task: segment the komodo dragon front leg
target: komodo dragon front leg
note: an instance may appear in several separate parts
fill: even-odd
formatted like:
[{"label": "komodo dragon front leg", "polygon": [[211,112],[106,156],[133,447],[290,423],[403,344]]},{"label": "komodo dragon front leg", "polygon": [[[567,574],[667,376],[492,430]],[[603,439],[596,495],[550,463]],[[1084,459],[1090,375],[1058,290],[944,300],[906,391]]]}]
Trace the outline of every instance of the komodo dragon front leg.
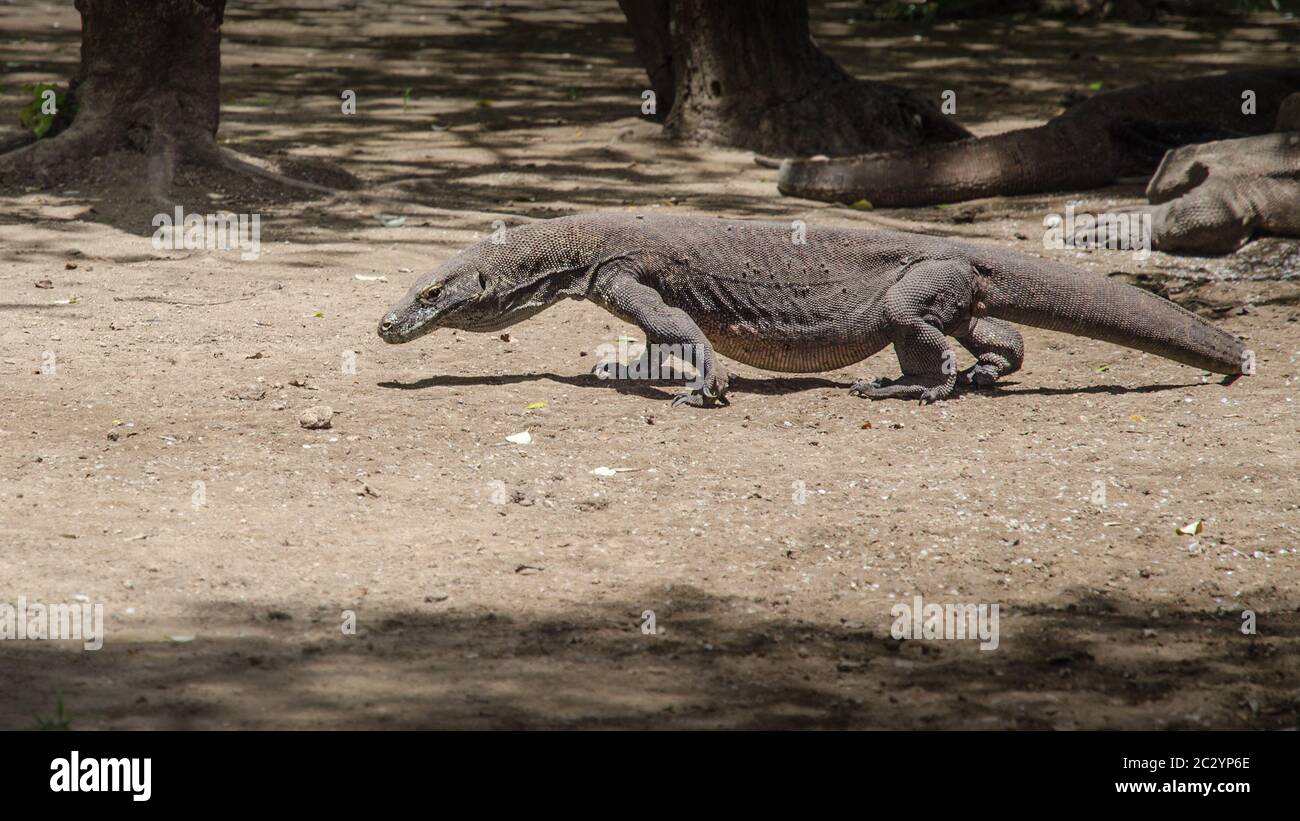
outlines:
[{"label": "komodo dragon front leg", "polygon": [[[887,290],[883,299],[882,314],[886,335],[892,340],[903,374],[897,379],[862,380],[851,386],[850,394],[872,399],[900,398],[917,400],[926,403],[948,398],[954,393],[958,379],[955,356],[945,337],[946,333],[962,332],[969,336],[972,328],[979,327],[981,341],[971,340],[981,354],[995,352],[988,342],[999,329],[990,323],[987,333],[981,322],[971,323],[970,309],[974,294],[974,273],[967,262],[949,259],[923,261],[912,264],[901,278]],[[989,376],[992,368],[984,368],[983,375]],[[1000,368],[991,358],[988,365]]]},{"label": "komodo dragon front leg", "polygon": [[[600,275],[591,289],[590,298],[617,316],[638,326],[646,335],[647,345],[681,346],[681,350],[693,352],[699,387],[679,395],[673,401],[673,406],[686,405],[705,407],[730,404],[725,396],[729,378],[710,342],[694,320],[682,309],[668,305],[656,289],[640,281],[634,273],[619,267]],[[646,356],[652,356],[656,348],[648,347]]]}]

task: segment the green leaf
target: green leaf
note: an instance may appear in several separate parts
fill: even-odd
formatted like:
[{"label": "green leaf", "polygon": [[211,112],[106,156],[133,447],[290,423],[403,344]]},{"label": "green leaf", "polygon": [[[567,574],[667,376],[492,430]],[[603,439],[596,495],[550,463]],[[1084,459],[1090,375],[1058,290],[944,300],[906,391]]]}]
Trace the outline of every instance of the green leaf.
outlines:
[{"label": "green leaf", "polygon": [[[39,83],[28,86],[33,98],[19,112],[19,121],[24,128],[31,131],[39,140],[49,134],[60,111],[62,111],[67,103],[67,93],[59,90],[54,84]],[[47,91],[54,91],[54,113],[45,112],[45,95]]]}]

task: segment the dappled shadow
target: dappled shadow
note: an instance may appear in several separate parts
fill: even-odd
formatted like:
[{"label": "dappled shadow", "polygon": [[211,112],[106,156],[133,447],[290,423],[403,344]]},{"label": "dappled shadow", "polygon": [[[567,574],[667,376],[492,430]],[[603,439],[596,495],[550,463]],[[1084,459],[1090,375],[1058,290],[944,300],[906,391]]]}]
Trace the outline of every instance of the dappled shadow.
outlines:
[{"label": "dappled shadow", "polygon": [[[39,642],[3,642],[0,667],[9,695],[0,711],[0,726],[24,727],[62,691],[74,727],[596,728],[1107,728],[1295,728],[1300,702],[1295,651],[1300,640],[1300,618],[1292,601],[1258,613],[1259,636],[1241,635],[1238,613],[1189,611],[1162,605],[1153,617],[1150,606],[1081,590],[1043,604],[1001,603],[998,648],[981,652],[973,641],[897,641],[889,635],[889,601],[866,607],[863,623],[828,623],[790,617],[780,601],[720,598],[697,588],[677,586],[614,601],[593,601],[549,612],[464,610],[438,600],[405,610],[375,610],[360,602],[305,610],[288,603],[258,606],[227,601],[202,607],[209,633],[189,642],[114,640],[111,629],[103,650],[84,652]],[[342,635],[340,612],[355,611],[357,635]],[[656,633],[642,631],[650,610]]]},{"label": "dappled shadow", "polygon": [[[373,227],[376,212],[398,206],[508,213],[541,219],[578,210],[687,200],[692,207],[777,216],[810,206],[776,196],[773,173],[747,166],[702,165],[697,149],[659,139],[659,128],[639,116],[644,79],[618,6],[600,0],[475,6],[426,0],[400,4],[253,1],[228,8],[223,33],[222,124],[218,139],[235,150],[283,164],[312,163],[362,179],[362,190],[335,194],[262,190],[247,180],[198,179],[175,200],[201,211],[215,206],[264,212],[264,230],[275,240],[306,241],[319,234]],[[968,22],[876,23],[851,5],[813,3],[812,22],[819,43],[858,78],[900,83],[936,100],[945,88],[958,93],[957,120],[969,125],[1008,118],[1042,122],[1059,111],[1062,99],[1099,84],[1107,89],[1162,77],[1279,61],[1277,45],[1295,37],[1300,21],[1281,19],[1266,27],[1228,18],[1145,27],[1013,16]],[[10,14],[3,19],[13,42],[0,49],[0,60],[22,80],[6,86],[4,102],[17,106],[21,81],[66,79],[76,66],[77,15],[64,13],[65,25],[52,29],[40,15]],[[130,203],[81,191],[90,209],[80,217],[146,237],[158,202]],[[339,104],[344,89],[357,93],[357,113],[345,116]],[[596,142],[575,138],[575,131],[616,125]],[[742,176],[751,182],[747,191],[729,185]],[[390,241],[419,243],[419,232]],[[920,221],[947,217],[920,210]],[[1014,60],[1003,46],[1015,42]],[[327,186],[336,174],[321,172]]]}]

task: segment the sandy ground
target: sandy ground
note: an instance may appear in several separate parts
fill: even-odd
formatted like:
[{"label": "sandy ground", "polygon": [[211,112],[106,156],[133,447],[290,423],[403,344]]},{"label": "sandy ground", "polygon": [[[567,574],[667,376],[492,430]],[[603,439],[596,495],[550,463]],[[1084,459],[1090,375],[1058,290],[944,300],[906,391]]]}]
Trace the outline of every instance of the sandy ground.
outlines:
[{"label": "sandy ground", "polygon": [[[1295,391],[1300,372],[1297,243],[1267,239],[1230,260],[1058,253],[1098,273],[1125,272],[1249,339],[1260,374],[1226,388],[1191,368],[1106,344],[1027,329],[1028,365],[996,391],[928,407],[852,399],[845,391],[855,377],[896,373],[890,352],[843,371],[791,379],[735,365],[731,408],[670,410],[671,386],[607,385],[587,375],[597,346],[637,332],[593,306],[570,302],[512,329],[509,337],[442,332],[408,346],[386,347],[373,333],[381,313],[413,280],[493,225],[597,209],[694,212],[866,227],[901,223],[1041,254],[1042,217],[1072,201],[1093,209],[1137,201],[1139,184],[1080,194],[981,201],[942,209],[868,213],[783,198],[746,153],[667,144],[637,113],[644,81],[614,3],[250,3],[232,4],[225,30],[221,141],[250,155],[344,169],[363,183],[361,192],[260,203],[263,253],[155,250],[149,216],[166,208],[74,192],[7,191],[0,203],[0,601],[103,603],[108,638],[94,653],[69,642],[0,641],[0,727],[28,727],[62,695],[73,728],[543,727],[742,728],[1295,728],[1300,707],[1300,492]],[[1267,14],[1228,27],[1072,28],[1058,22],[985,22],[924,28],[854,22],[854,4],[816,5],[818,40],[859,76],[901,82],[930,95],[957,89],[960,120],[982,134],[1047,119],[1067,92],[1235,65],[1294,62],[1300,23]],[[22,84],[71,74],[79,21],[68,3],[0,3],[0,111],[16,110]],[[1000,647],[983,653],[970,641],[895,642],[891,607],[921,594],[929,602],[998,604]],[[320,403],[336,411],[331,430],[302,430],[298,413]],[[239,199],[231,189],[183,205],[204,212]],[[341,90],[357,91],[358,114],[340,114]],[[1256,614],[1257,635],[1240,632],[1244,610]]]}]

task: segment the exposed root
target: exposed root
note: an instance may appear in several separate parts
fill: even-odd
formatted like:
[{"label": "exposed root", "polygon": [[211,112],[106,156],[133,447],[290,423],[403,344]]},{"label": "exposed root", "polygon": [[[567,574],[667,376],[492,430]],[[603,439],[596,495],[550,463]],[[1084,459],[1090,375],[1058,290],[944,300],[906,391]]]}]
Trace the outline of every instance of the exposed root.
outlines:
[{"label": "exposed root", "polygon": [[108,200],[139,200],[170,203],[200,193],[216,192],[222,200],[252,204],[313,198],[347,192],[360,184],[349,173],[321,162],[288,160],[280,164],[329,181],[330,185],[284,173],[270,163],[220,146],[208,135],[153,134],[147,147],[140,149],[127,140],[108,138],[102,129],[75,125],[55,138],[37,141],[0,156],[0,189],[75,189],[82,194],[99,194]]}]

